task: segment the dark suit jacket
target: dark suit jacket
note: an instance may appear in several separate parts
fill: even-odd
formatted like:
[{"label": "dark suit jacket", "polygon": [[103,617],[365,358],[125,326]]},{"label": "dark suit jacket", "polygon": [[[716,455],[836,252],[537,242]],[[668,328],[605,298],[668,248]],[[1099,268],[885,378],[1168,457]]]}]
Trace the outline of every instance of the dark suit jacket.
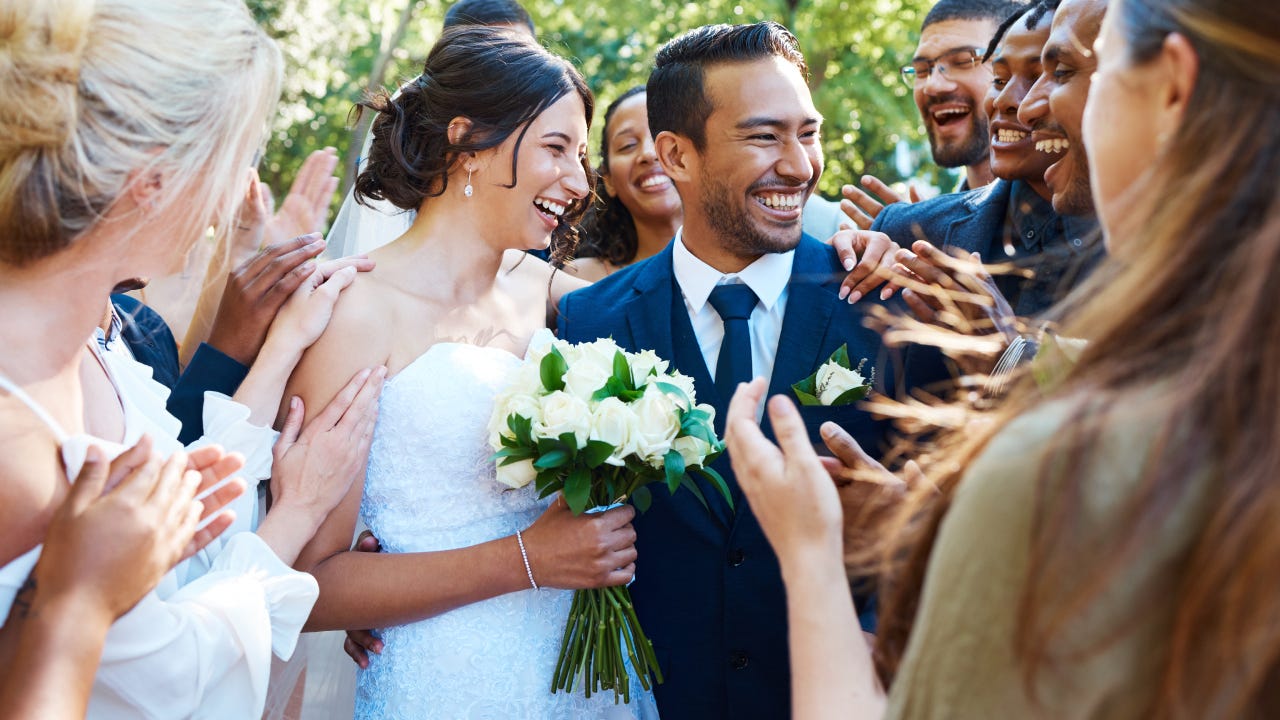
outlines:
[{"label": "dark suit jacket", "polygon": [[183,423],[179,438],[185,445],[203,436],[203,410],[204,392],[211,390],[232,396],[248,373],[248,368],[209,345],[202,343],[184,371],[180,372],[178,348],[171,331],[159,314],[133,297],[114,293],[111,300],[122,322],[121,338],[128,346],[136,360],[152,368],[154,379],[171,390],[166,409]]},{"label": "dark suit jacket", "polygon": [[[631,588],[640,620],[653,645],[666,681],[655,690],[663,720],[785,718],[790,712],[785,596],[777,559],[737,484],[726,456],[713,466],[729,481],[736,511],[707,491],[710,513],[687,491],[672,496],[658,488],[649,511],[637,517],[638,575]],[[629,350],[651,349],[694,380],[698,399],[715,405],[717,431],[721,433],[729,398],[719,397],[699,347],[672,269],[672,246],[662,252],[565,297],[560,304],[559,336],[575,343],[610,337]],[[791,394],[790,385],[815,371],[842,343],[847,343],[851,359],[866,358],[877,371],[877,386],[893,387],[892,370],[882,356],[880,335],[861,324],[870,301],[851,306],[836,297],[844,273],[833,249],[805,235],[796,250],[783,325],[769,394]],[[885,426],[854,406],[800,408],[815,443],[822,444],[816,430],[823,421],[834,420],[850,432],[871,452],[882,444]]]}]

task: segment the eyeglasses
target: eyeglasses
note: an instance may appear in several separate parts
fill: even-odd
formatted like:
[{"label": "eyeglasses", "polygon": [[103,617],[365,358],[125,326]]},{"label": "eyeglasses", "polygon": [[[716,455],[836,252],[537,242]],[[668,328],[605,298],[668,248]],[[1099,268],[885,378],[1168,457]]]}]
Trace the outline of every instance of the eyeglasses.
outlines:
[{"label": "eyeglasses", "polygon": [[931,60],[920,59],[902,67],[900,71],[901,77],[907,85],[914,88],[923,85],[935,69],[945,77],[952,78],[972,70],[981,64],[981,54],[979,50],[974,48],[962,48],[947,52]]}]

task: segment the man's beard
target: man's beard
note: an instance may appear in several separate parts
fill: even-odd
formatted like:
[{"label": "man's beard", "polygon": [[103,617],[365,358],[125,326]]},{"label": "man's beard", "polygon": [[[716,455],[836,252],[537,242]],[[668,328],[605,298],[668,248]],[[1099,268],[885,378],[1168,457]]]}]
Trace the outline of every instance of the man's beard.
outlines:
[{"label": "man's beard", "polygon": [[798,246],[802,233],[802,225],[798,220],[794,225],[794,230],[779,228],[773,236],[764,232],[750,220],[747,208],[737,208],[732,201],[734,192],[724,184],[709,179],[701,187],[699,200],[710,224],[720,236],[720,241],[724,248],[737,255],[745,257],[787,252]]},{"label": "man's beard", "polygon": [[970,113],[971,123],[971,131],[968,139],[962,143],[947,145],[940,145],[936,136],[936,128],[931,124],[927,126],[932,153],[935,163],[942,167],[952,168],[965,167],[979,163],[988,158],[990,150],[989,123],[986,115],[976,110]]},{"label": "man's beard", "polygon": [[1057,214],[1072,216],[1087,216],[1094,215],[1096,211],[1092,194],[1087,156],[1083,152],[1078,140],[1071,140],[1073,156],[1064,161],[1072,163],[1071,180],[1061,193],[1054,193],[1052,206]]}]

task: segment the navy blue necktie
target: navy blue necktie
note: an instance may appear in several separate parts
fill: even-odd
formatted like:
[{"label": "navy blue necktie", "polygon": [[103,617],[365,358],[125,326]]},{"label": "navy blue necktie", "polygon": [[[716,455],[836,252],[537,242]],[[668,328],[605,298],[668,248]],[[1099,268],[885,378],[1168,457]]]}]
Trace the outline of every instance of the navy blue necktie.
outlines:
[{"label": "navy blue necktie", "polygon": [[710,292],[709,301],[723,320],[724,335],[716,365],[715,384],[722,400],[727,402],[732,396],[738,383],[749,382],[753,376],[752,353],[749,322],[750,315],[758,302],[758,298],[748,285],[742,284],[727,284],[717,286]]}]

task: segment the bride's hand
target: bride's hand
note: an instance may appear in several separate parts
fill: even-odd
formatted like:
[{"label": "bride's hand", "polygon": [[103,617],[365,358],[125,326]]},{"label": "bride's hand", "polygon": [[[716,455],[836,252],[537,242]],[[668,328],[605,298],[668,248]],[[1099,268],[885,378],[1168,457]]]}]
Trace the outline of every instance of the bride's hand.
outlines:
[{"label": "bride's hand", "polygon": [[635,509],[627,505],[600,513],[574,516],[560,496],[523,534],[530,568],[538,585],[566,589],[583,589],[622,585],[634,578],[637,553],[634,546],[636,534],[631,522],[635,515]]}]

